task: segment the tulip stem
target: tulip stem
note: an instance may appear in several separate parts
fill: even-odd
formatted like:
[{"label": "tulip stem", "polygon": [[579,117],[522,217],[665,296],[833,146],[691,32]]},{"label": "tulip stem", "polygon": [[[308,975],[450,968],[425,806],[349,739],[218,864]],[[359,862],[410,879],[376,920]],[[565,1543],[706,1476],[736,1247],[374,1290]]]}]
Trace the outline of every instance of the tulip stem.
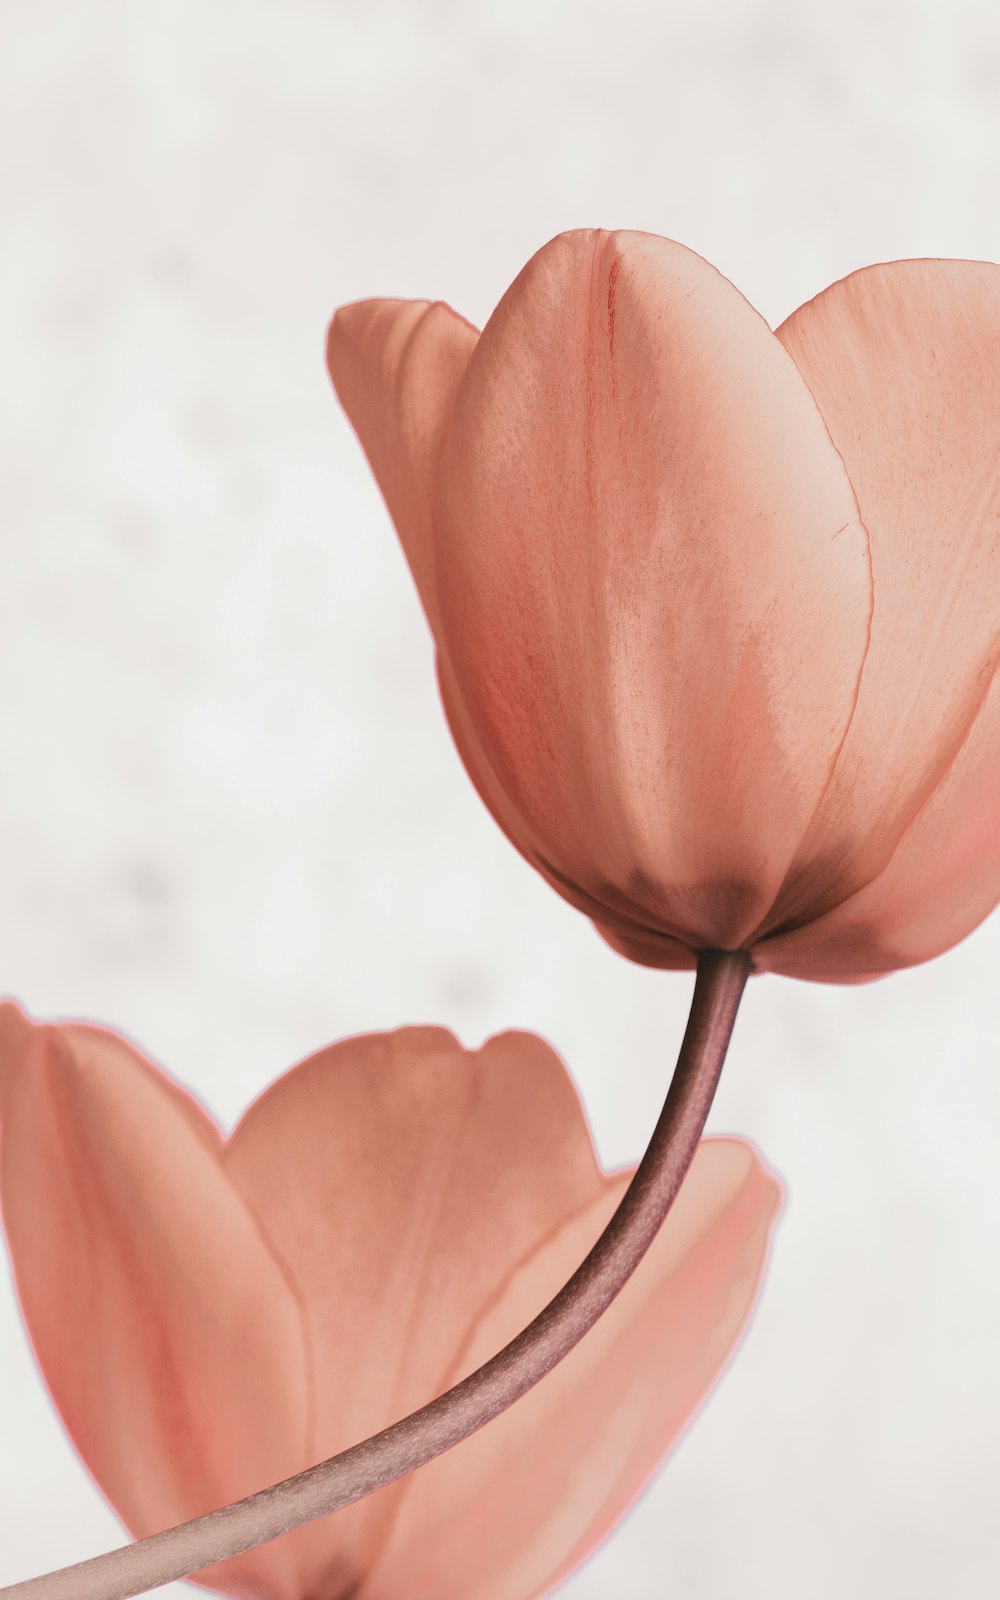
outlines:
[{"label": "tulip stem", "polygon": [[531,1323],[494,1357],[443,1395],[365,1441],[289,1479],[211,1513],[93,1559],[0,1589],[5,1600],[124,1600],[237,1555],[365,1497],[433,1459],[473,1433],[528,1391],[576,1345],[620,1291],[658,1232],[694,1156],[713,1099],[751,963],[747,953],[711,950],[700,953],[690,1015],[667,1098],[645,1155],[608,1226],[568,1282]]}]

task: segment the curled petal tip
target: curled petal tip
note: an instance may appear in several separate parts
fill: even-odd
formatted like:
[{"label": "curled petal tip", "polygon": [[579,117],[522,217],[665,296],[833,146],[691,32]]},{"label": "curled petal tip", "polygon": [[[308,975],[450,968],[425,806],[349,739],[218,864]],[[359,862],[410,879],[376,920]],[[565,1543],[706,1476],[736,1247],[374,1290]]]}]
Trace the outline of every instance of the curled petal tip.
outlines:
[{"label": "curled petal tip", "polygon": [[349,303],[334,314],[327,337],[327,365],[337,397],[358,437],[399,536],[432,630],[436,632],[437,617],[435,563],[432,535],[432,482],[456,393],[478,335],[468,323],[442,302],[377,299]]}]

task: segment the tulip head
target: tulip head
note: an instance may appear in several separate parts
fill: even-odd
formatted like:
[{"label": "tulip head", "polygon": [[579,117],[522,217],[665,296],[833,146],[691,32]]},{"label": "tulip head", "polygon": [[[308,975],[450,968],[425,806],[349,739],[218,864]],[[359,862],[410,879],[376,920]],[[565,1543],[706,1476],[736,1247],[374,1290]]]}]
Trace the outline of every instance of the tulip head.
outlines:
[{"label": "tulip head", "polygon": [[329,370],[398,530],[435,640],[441,696],[463,762],[497,821],[527,860],[625,956],[656,967],[691,967],[700,948],[747,948],[757,967],[825,981],[860,981],[940,953],[973,929],[1000,897],[1000,268],[962,261],[909,261],[868,268],[826,290],[773,332],[726,279],[690,250],[652,235],[582,231],[556,237],[521,272],[480,334],[443,304],[370,300],[338,310],[329,331]]},{"label": "tulip head", "polygon": [[[415,1028],[345,1040],[300,1063],[263,1093],[227,1140],[194,1099],[113,1032],[80,1025],[35,1027],[12,1004],[0,1005],[0,1197],[18,1293],[40,1367],[79,1452],[133,1535],[153,1533],[289,1476],[385,1427],[456,1383],[519,1332],[565,1282],[606,1225],[632,1175],[600,1170],[574,1086],[552,1049],[530,1034],[506,1033],[469,1052],[443,1029]],[[726,1366],[756,1296],[781,1190],[752,1147],[736,1139],[703,1140],[666,1223],[612,1307],[561,1364],[505,1414],[416,1473],[347,1508],[202,1572],[196,1580],[237,1600],[344,1600],[356,1593],[458,1600],[528,1600],[547,1591],[615,1526]]]}]

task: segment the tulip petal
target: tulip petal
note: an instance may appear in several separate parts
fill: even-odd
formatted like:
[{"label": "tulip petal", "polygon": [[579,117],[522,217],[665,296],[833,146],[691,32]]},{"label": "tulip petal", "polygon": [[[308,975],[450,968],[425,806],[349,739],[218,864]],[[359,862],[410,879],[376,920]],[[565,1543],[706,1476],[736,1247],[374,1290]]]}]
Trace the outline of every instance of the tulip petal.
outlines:
[{"label": "tulip petal", "polygon": [[[532,1600],[568,1573],[611,1529],[646,1483],[721,1373],[755,1298],[780,1191],[749,1146],[735,1140],[703,1142],[668,1221],[626,1288],[584,1340],[538,1387],[476,1435],[420,1471],[409,1483],[385,1553],[357,1600],[395,1600],[400,1594],[427,1594],[441,1600]],[[484,1312],[447,1381],[456,1381],[515,1333],[547,1301],[594,1241],[628,1182],[624,1175],[604,1184],[604,1192],[509,1277],[500,1296]]]},{"label": "tulip petal", "polygon": [[[92,1026],[14,1027],[11,1006],[0,1007],[0,1076],[3,1080],[0,1175],[4,1218],[21,1306],[43,1373],[69,1432],[100,1486],[133,1534],[141,1536],[215,1508],[303,1467],[308,1401],[302,1325],[293,1289],[219,1165],[220,1136],[199,1107],[119,1037]],[[212,1569],[208,1586],[226,1593],[300,1600],[287,1555],[271,1546]]]},{"label": "tulip petal", "polygon": [[[454,1351],[513,1263],[592,1199],[602,1184],[579,1101],[560,1060],[541,1040],[525,1034],[502,1034],[472,1054],[441,1028],[407,1028],[394,1034],[357,1037],[335,1044],[286,1074],[252,1106],[232,1136],[225,1166],[299,1286],[307,1320],[315,1382],[315,1426],[310,1448],[316,1460],[350,1446],[431,1399],[444,1388]],[[281,1541],[297,1550],[302,1593],[345,1593],[371,1568],[403,1486],[395,1485]]]},{"label": "tulip petal", "polygon": [[766,912],[821,796],[849,721],[867,641],[871,600],[867,540],[848,479],[807,387],[768,327],[729,283],[691,251],[648,235],[583,232],[558,237],[529,263],[496,310],[467,363],[438,467],[433,503],[439,640],[490,769],[553,871],[646,933],[686,931],[689,945],[736,946]]},{"label": "tulip petal", "polygon": [[953,763],[905,831],[889,862],[871,882],[814,922],[792,932],[767,939],[754,948],[754,958],[759,967],[805,979],[830,982],[865,981],[935,957],[965,938],[1000,902],[1000,674],[994,675],[986,698]]},{"label": "tulip petal", "polygon": [[336,393],[358,436],[396,528],[431,626],[435,628],[436,608],[430,489],[441,441],[459,383],[478,338],[477,331],[442,302],[373,300],[351,304],[337,311],[328,331],[327,365]]},{"label": "tulip petal", "polygon": [[[855,713],[831,782],[764,931],[786,927],[824,912],[881,873],[905,831],[956,759],[1000,661],[1000,266],[967,261],[915,260],[871,266],[837,283],[794,313],[777,332],[815,396],[854,486],[871,539],[875,603],[871,641]],[[916,833],[929,842],[930,816],[937,816],[942,841],[949,835],[947,810],[935,805]],[[994,771],[1000,752],[993,736]]]}]

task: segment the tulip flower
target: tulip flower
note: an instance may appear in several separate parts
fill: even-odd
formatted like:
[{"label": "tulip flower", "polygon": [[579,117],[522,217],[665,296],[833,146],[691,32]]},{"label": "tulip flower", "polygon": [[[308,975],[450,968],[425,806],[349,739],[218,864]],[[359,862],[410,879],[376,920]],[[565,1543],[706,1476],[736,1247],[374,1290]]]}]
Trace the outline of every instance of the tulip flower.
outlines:
[{"label": "tulip flower", "polygon": [[822,292],[773,332],[732,285],[694,252],[652,235],[591,230],[560,235],[528,262],[480,334],[444,304],[375,299],[338,310],[329,332],[329,370],[398,530],[434,637],[444,707],[461,756],[486,805],[522,855],[624,955],[654,967],[690,967],[703,949],[746,950],[755,967],[822,981],[862,981],[939,954],[969,933],[1000,899],[1000,267],[969,261],[903,261],[865,268]]},{"label": "tulip flower", "polygon": [[[554,1051],[529,1033],[505,1033],[468,1052],[444,1029],[416,1028],[343,1040],[304,1061],[263,1092],[227,1140],[194,1099],[118,1035],[87,1025],[34,1026],[12,1003],[0,1007],[0,1188],[18,1293],[41,1370],[79,1452],[132,1534],[146,1535],[282,1478],[382,1427],[475,1368],[540,1308],[600,1232],[630,1178],[600,1170],[574,1088]],[[503,1417],[421,1471],[356,1505],[198,1574],[197,1581],[228,1595],[266,1600],[390,1599],[427,1593],[439,1600],[524,1600],[548,1590],[608,1532],[649,1478],[725,1366],[754,1301],[780,1192],[751,1145],[727,1138],[702,1142],[668,1222],[611,1309],[550,1377]]]}]

